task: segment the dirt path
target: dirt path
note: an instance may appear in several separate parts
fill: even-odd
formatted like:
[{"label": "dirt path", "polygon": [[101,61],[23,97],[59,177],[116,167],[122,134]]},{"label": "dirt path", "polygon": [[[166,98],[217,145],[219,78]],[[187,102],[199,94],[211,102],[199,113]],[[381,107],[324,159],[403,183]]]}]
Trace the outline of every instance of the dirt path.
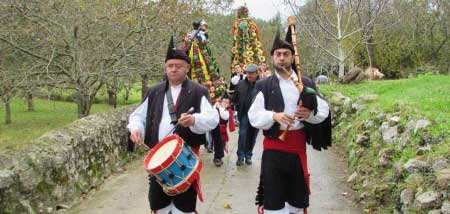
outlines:
[{"label": "dirt path", "polygon": [[[222,167],[215,167],[212,162],[212,155],[203,150],[201,155],[204,165],[202,173],[202,189],[204,194],[205,202],[197,205],[200,214],[245,214],[256,213],[254,204],[254,200],[259,177],[262,147],[262,138],[260,134],[255,147],[253,165],[237,167],[235,164],[236,158],[235,154],[237,147],[236,143],[230,143],[230,154],[226,156]],[[60,213],[75,214],[134,214],[149,213],[149,206],[147,201],[148,185],[146,172],[142,169],[141,161],[135,161],[129,168],[127,172],[112,177],[97,191],[91,194],[85,199],[72,208]],[[311,205],[308,212],[312,214],[321,213],[334,213],[338,214],[363,213],[352,205],[350,192],[345,183],[347,175],[344,162],[332,151],[318,152],[311,149],[308,153],[308,158],[311,174],[312,187]],[[231,137],[231,142],[236,142],[237,136],[235,132]],[[229,204],[231,208],[225,208],[224,204]]]}]

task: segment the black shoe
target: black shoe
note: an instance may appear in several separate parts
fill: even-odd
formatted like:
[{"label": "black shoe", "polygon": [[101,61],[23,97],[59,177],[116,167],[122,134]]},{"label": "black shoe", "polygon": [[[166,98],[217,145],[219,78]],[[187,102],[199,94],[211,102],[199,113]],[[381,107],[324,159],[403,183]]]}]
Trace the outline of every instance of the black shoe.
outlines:
[{"label": "black shoe", "polygon": [[237,166],[242,166],[244,164],[244,160],[242,159],[238,159],[236,163]]},{"label": "black shoe", "polygon": [[215,165],[215,166],[219,167],[224,164],[223,163],[222,159],[214,159],[213,161]]},{"label": "black shoe", "polygon": [[245,161],[246,165],[251,165],[252,164],[252,160],[250,159],[246,159]]}]

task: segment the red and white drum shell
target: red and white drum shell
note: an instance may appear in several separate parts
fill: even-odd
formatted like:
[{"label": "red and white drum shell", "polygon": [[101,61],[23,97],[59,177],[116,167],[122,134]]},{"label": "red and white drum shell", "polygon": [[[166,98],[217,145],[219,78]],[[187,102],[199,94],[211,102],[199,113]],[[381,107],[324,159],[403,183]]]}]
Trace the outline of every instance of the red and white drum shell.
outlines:
[{"label": "red and white drum shell", "polygon": [[202,166],[200,159],[183,140],[182,138],[175,134],[173,134],[165,138],[149,151],[144,160],[144,169],[148,172],[156,177],[158,182],[163,188],[167,195],[176,195],[186,191],[199,177]]}]

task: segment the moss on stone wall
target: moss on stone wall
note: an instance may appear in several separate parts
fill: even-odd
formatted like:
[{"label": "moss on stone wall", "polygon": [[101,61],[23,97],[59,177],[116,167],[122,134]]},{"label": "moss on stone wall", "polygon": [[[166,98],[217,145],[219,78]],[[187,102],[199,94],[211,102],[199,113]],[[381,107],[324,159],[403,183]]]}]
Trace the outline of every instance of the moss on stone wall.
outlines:
[{"label": "moss on stone wall", "polygon": [[36,143],[17,152],[0,154],[0,162],[3,166],[0,170],[0,207],[1,213],[51,213],[57,210],[58,205],[72,202],[81,195],[103,183],[104,179],[136,156],[126,152],[128,135],[126,127],[128,116],[133,107],[128,107],[101,114],[91,116],[78,120],[68,126],[47,133],[38,139]]},{"label": "moss on stone wall", "polygon": [[[346,152],[349,167],[352,174],[347,181],[358,194],[358,202],[364,206],[367,213],[393,213],[423,213],[443,207],[443,201],[449,200],[450,182],[446,181],[447,186],[438,185],[437,175],[441,170],[450,168],[449,139],[442,136],[430,133],[434,126],[434,122],[424,118],[415,118],[408,108],[400,105],[387,111],[383,111],[368,107],[370,102],[376,102],[378,98],[374,94],[370,99],[364,96],[353,100],[339,93],[335,92],[327,94],[331,103],[333,114],[333,138],[336,145]],[[409,191],[414,193],[411,198],[400,197]],[[427,200],[434,200],[435,203],[428,204]],[[428,196],[425,200],[421,198]]]}]

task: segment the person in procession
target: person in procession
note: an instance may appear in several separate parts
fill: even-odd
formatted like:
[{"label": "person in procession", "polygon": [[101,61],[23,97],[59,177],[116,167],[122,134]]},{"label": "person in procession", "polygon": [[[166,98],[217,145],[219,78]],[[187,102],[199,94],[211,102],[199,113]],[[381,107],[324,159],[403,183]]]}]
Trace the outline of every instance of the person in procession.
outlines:
[{"label": "person in procession", "polygon": [[[325,149],[331,145],[331,123],[329,105],[317,92],[316,87],[313,81],[297,72],[293,66],[295,50],[290,40],[291,32],[288,30],[286,42],[280,39],[280,33],[278,29],[271,52],[272,61],[275,73],[257,82],[255,88],[254,100],[248,111],[248,118],[251,125],[258,129],[262,129],[264,134],[260,181],[257,192],[256,201],[259,213],[270,214],[293,214],[306,213],[309,205],[309,173],[307,165],[306,148],[306,143],[311,144],[317,150]],[[296,84],[299,82],[299,77],[304,89],[300,91]]]},{"label": "person in procession", "polygon": [[215,165],[219,167],[219,166],[223,165],[222,159],[225,155],[225,153],[228,153],[228,148],[227,144],[229,140],[228,131],[233,132],[235,128],[233,111],[230,105],[230,97],[226,92],[221,98],[217,99],[215,106],[219,114],[220,119],[219,126],[215,130],[211,132],[213,136],[214,146],[214,157],[213,161]]},{"label": "person in procession", "polygon": [[[226,93],[222,96],[221,101],[221,105],[224,110],[224,112],[228,112],[228,114],[219,112],[220,117],[220,123],[219,121],[221,135],[224,142],[224,150],[227,154],[229,152],[228,145],[229,139],[228,132],[234,132],[236,127],[234,119],[234,113],[233,108],[230,103],[231,102],[231,98],[229,94],[227,93]],[[228,118],[226,118],[226,115],[228,115]]]},{"label": "person in procession", "polygon": [[238,158],[236,164],[238,166],[244,165],[244,160],[246,165],[251,165],[252,163],[253,150],[258,132],[260,131],[253,127],[249,122],[248,113],[252,100],[252,95],[255,88],[255,84],[258,79],[258,66],[252,63],[245,67],[245,78],[239,82],[237,86],[233,97],[233,101],[235,104],[235,109],[238,113],[239,127],[239,133],[237,154]]},{"label": "person in procession", "polygon": [[[187,74],[190,68],[190,58],[181,50],[175,49],[172,36],[170,42],[165,61],[166,79],[152,87],[147,92],[143,102],[131,113],[127,127],[130,132],[130,139],[134,144],[139,144],[143,143],[151,149],[167,136],[173,133],[178,134],[195,153],[199,156],[199,146],[206,143],[205,133],[218,126],[219,120],[218,113],[210,103],[208,90],[203,86],[188,79]],[[201,201],[202,196],[198,180],[191,185],[188,190],[180,194],[172,196],[165,193],[162,187],[156,180],[155,176],[149,176],[149,182],[150,186],[148,195],[150,206],[152,213],[161,214],[168,214],[195,213],[196,209],[197,195]],[[190,109],[194,109],[192,113],[188,113]]]}]

